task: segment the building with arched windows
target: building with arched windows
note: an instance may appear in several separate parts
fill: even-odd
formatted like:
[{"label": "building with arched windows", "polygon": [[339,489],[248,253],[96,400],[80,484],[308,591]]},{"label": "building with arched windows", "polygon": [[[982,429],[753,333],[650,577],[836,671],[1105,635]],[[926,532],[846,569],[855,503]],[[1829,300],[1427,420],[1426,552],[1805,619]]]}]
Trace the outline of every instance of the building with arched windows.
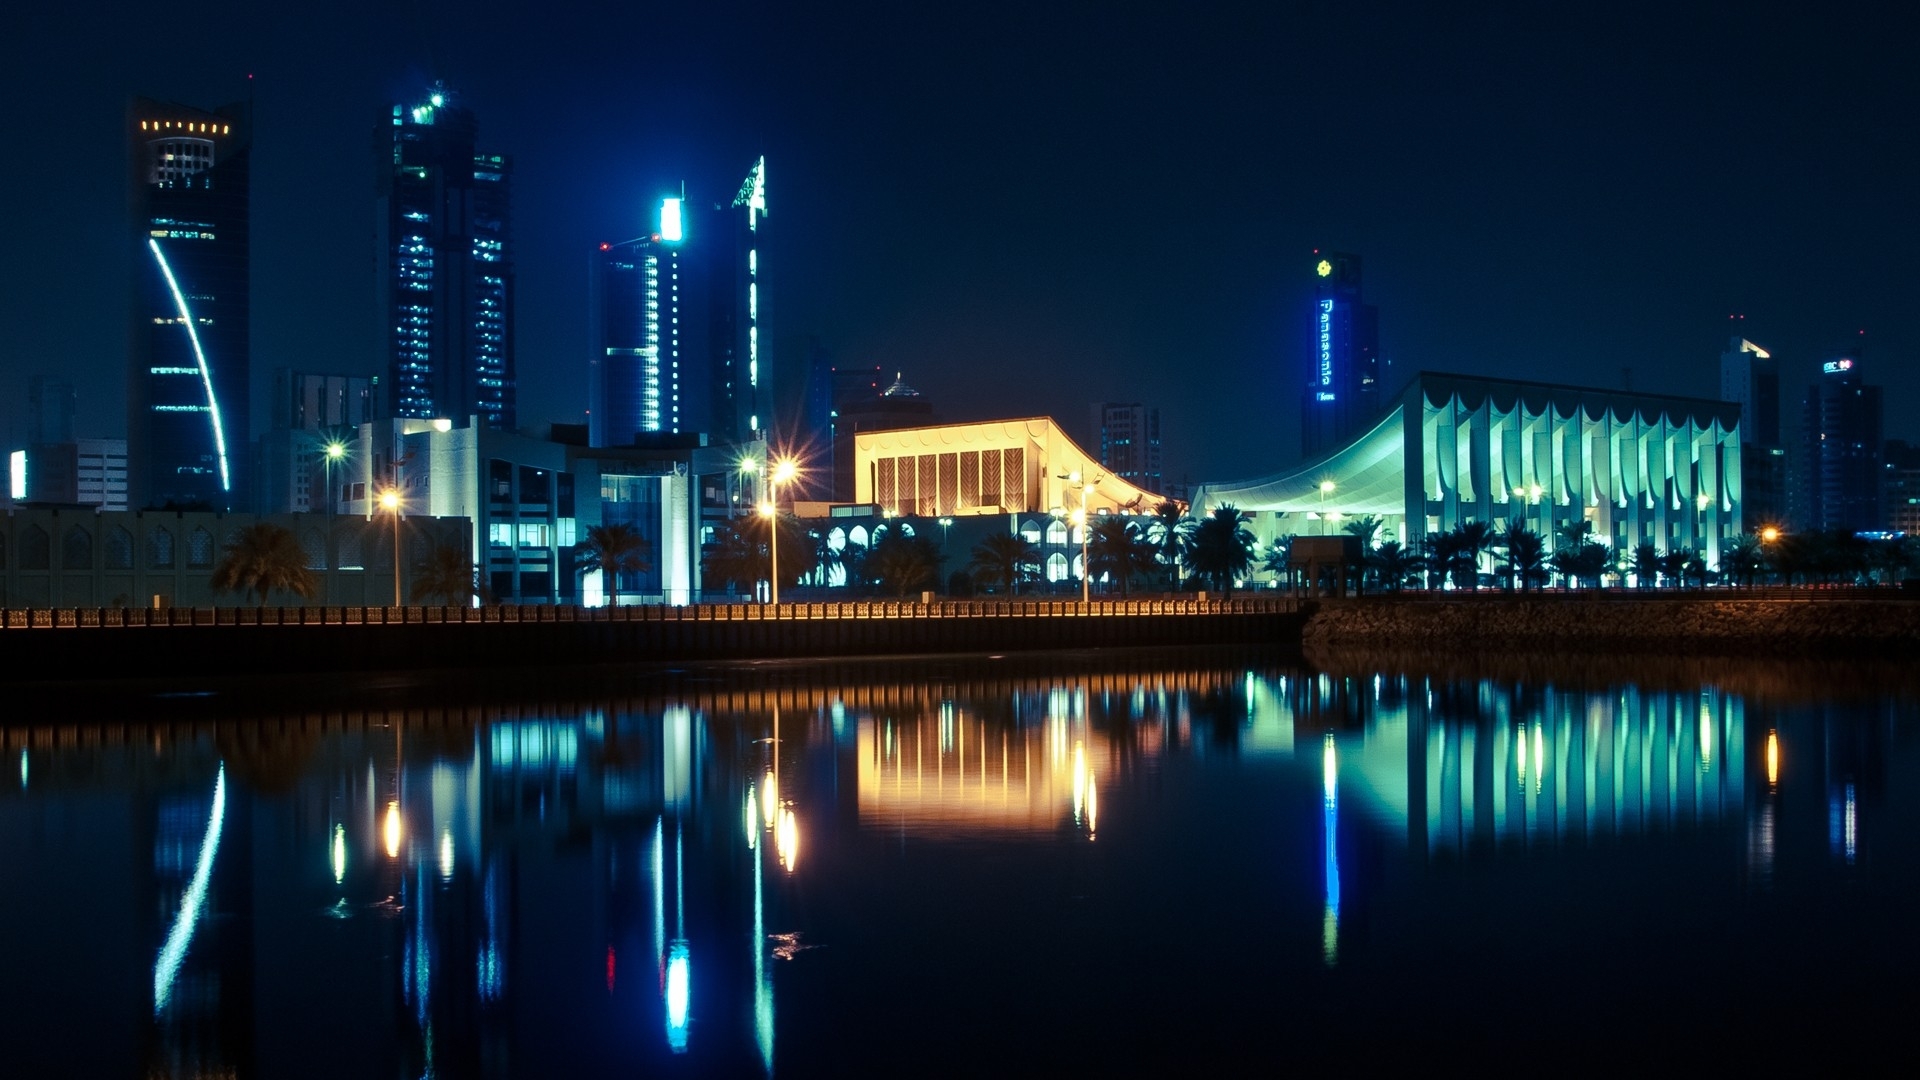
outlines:
[{"label": "building with arched windows", "polygon": [[1553,543],[1561,527],[1586,521],[1594,538],[1620,551],[1648,542],[1662,550],[1692,549],[1717,565],[1723,545],[1741,530],[1740,406],[1728,402],[1424,372],[1414,378],[1370,428],[1322,456],[1280,473],[1245,481],[1203,484],[1194,495],[1196,516],[1226,504],[1254,514],[1253,531],[1264,543],[1277,536],[1338,534],[1345,519],[1368,514],[1383,520],[1383,538],[1410,546],[1469,521],[1502,527],[1519,521]]},{"label": "building with arched windows", "polygon": [[[224,549],[249,525],[268,521],[292,531],[319,583],[319,592],[305,603],[355,606],[391,604],[394,580],[394,532],[390,519],[302,514],[262,516],[189,511],[97,512],[86,508],[16,508],[0,516],[0,608],[60,608],[237,605],[255,603],[254,599],[212,589],[210,579]],[[467,518],[408,517],[400,534],[403,587],[410,585],[413,572],[435,547],[467,548],[472,526]],[[297,596],[274,594],[270,602],[291,605],[303,603]]]}]

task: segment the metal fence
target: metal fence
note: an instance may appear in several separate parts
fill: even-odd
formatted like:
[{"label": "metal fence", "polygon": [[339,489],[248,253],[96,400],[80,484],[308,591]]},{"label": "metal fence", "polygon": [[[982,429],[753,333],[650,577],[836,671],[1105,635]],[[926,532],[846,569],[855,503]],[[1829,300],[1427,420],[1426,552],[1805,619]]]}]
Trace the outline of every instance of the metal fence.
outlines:
[{"label": "metal fence", "polygon": [[565,606],[246,607],[5,609],[0,615],[0,629],[121,628],[191,626],[393,625],[612,622],[642,623],[991,618],[1072,618],[1146,616],[1272,615],[1298,612],[1301,601],[1290,596],[1223,599],[1171,599],[1068,601],[867,601],[754,604],[640,605],[592,608]]}]

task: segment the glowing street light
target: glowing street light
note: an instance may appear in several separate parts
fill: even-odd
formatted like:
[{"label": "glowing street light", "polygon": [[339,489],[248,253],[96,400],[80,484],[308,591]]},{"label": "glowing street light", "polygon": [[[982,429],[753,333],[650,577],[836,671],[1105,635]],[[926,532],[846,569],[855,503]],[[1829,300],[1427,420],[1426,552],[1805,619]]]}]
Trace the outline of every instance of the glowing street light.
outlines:
[{"label": "glowing street light", "polygon": [[327,510],[330,535],[334,510],[335,490],[333,483],[333,474],[334,466],[346,458],[347,448],[344,442],[336,439],[326,443],[322,449],[322,458],[327,488]]},{"label": "glowing street light", "polygon": [[400,516],[401,498],[397,488],[390,487],[381,493],[378,500],[381,507],[391,513],[393,521],[393,544],[394,576],[393,583],[394,594],[393,606],[398,607],[402,605],[401,594]]},{"label": "glowing street light", "polygon": [[1763,527],[1760,532],[1760,539],[1763,544],[1771,544],[1777,541],[1781,535],[1781,531],[1778,527],[1771,525]]},{"label": "glowing street light", "polygon": [[768,500],[760,505],[760,512],[768,519],[770,546],[770,603],[778,605],[778,591],[777,534],[778,529],[777,512],[778,487],[795,481],[800,471],[797,460],[790,457],[783,457],[773,462],[768,478]]}]

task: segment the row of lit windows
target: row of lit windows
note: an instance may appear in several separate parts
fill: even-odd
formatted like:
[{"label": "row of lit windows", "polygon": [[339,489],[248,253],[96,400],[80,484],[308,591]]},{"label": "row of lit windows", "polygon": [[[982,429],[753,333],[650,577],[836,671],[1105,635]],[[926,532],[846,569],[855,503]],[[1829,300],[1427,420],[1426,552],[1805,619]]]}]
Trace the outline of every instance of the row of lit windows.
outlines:
[{"label": "row of lit windows", "polygon": [[230,133],[230,125],[193,121],[156,120],[152,121],[142,120],[141,131],[178,131],[225,135]]}]

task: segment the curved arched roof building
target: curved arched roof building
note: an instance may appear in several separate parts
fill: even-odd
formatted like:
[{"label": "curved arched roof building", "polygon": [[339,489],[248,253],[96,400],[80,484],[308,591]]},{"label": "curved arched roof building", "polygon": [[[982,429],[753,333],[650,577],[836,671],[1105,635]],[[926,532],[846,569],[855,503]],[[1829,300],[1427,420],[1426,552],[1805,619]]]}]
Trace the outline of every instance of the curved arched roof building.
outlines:
[{"label": "curved arched roof building", "polygon": [[1385,520],[1384,538],[1410,544],[1469,520],[1502,527],[1519,517],[1551,542],[1557,527],[1583,519],[1592,522],[1594,537],[1622,551],[1648,541],[1663,550],[1691,547],[1716,564],[1723,543],[1740,530],[1740,408],[1728,402],[1424,372],[1413,378],[1371,429],[1327,456],[1274,475],[1240,482],[1205,484],[1193,496],[1196,516],[1226,504],[1256,514],[1255,532],[1262,537],[1337,532],[1340,519],[1369,513]]}]

